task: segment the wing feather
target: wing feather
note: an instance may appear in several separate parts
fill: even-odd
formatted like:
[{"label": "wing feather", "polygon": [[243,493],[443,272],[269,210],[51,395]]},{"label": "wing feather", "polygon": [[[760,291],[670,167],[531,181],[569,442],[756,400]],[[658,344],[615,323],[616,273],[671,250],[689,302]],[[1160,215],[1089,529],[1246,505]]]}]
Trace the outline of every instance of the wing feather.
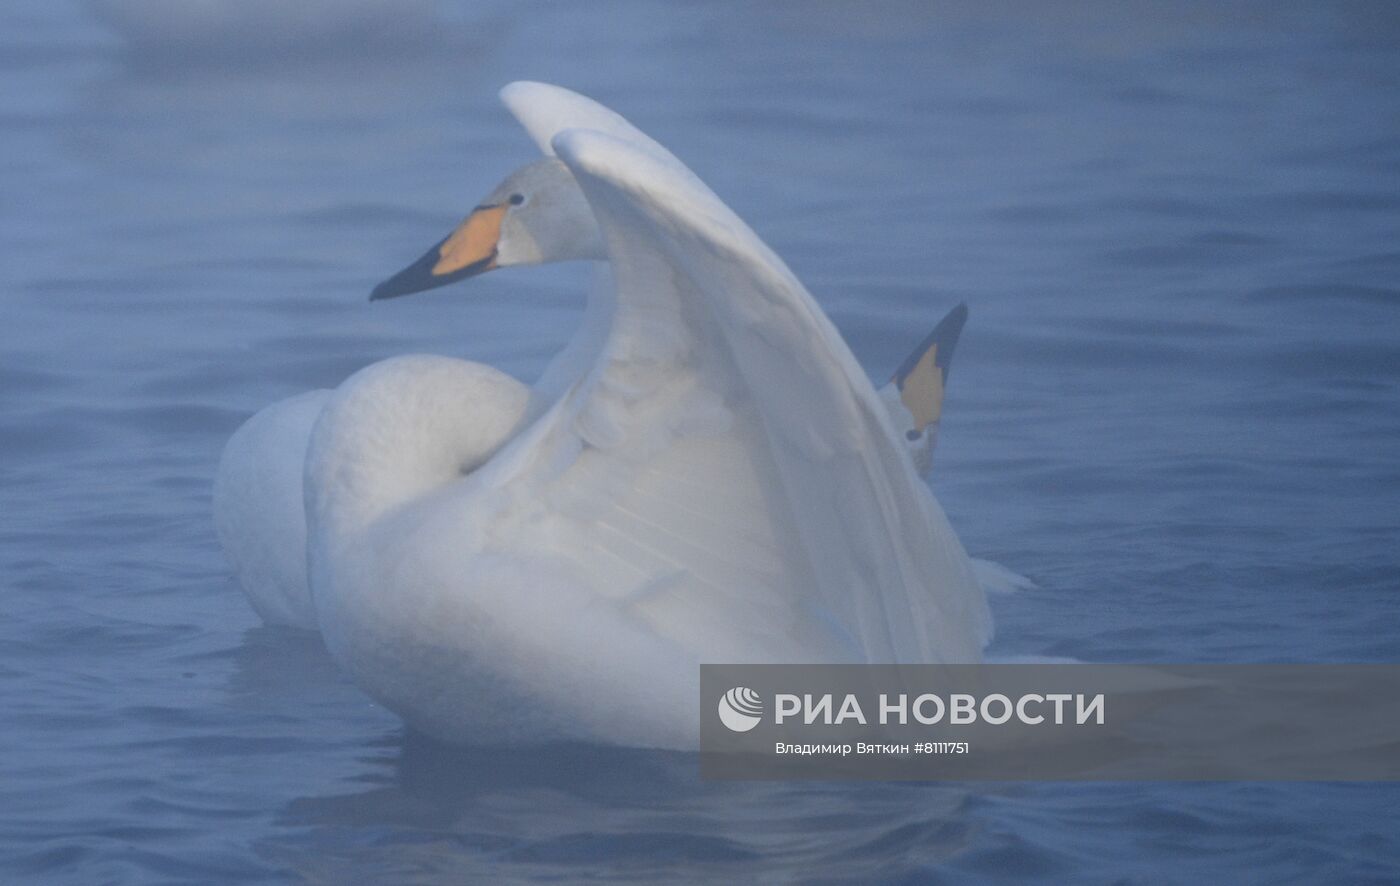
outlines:
[{"label": "wing feather", "polygon": [[608,315],[591,364],[541,417],[478,473],[510,508],[551,501],[532,536],[516,540],[522,559],[549,545],[575,575],[592,576],[598,598],[626,608],[655,632],[709,661],[969,661],[978,659],[991,625],[968,559],[942,512],[916,473],[884,405],[833,325],[780,259],[679,161],[612,112],[566,90],[539,84],[512,84],[502,97],[534,138],[570,167],[589,200],[606,238],[616,290],[602,305]]},{"label": "wing feather", "polygon": [[[941,510],[917,476],[882,403],[832,324],[780,259],[681,164],[653,148],[590,130],[571,130],[554,137],[554,150],[578,178],[607,236],[622,313],[634,299],[651,312],[670,302],[673,315],[705,317],[690,344],[732,364],[738,396],[755,405],[802,547],[815,572],[815,603],[855,633],[870,661],[975,660],[989,635],[990,619],[967,558]],[[660,256],[672,274],[659,276],[653,268]],[[657,294],[668,275],[673,292]]]}]

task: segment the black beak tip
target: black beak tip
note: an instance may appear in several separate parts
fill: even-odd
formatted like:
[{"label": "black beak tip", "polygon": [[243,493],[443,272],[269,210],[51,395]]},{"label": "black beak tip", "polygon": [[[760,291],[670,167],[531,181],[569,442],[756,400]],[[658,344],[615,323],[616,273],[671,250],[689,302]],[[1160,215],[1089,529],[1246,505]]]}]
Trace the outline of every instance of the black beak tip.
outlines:
[{"label": "black beak tip", "polygon": [[370,301],[385,300],[437,288],[484,272],[494,267],[495,251],[478,261],[452,272],[439,275],[433,274],[433,269],[440,260],[441,242],[418,260],[393,276],[375,286],[369,297]]},{"label": "black beak tip", "polygon": [[403,296],[432,287],[420,285],[415,286],[405,285],[405,281],[401,280],[397,276],[382,282],[375,286],[369,297],[370,301],[386,300]]},{"label": "black beak tip", "polygon": [[370,295],[370,301],[390,299],[434,288],[445,282],[442,278],[435,278],[432,273],[432,269],[438,260],[441,242],[417,260],[397,273],[375,286]]}]

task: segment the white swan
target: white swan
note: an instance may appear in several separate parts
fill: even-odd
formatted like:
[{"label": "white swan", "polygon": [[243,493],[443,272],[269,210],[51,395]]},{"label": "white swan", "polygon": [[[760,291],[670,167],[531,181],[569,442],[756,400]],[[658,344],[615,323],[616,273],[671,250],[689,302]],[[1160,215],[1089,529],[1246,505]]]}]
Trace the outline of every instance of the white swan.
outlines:
[{"label": "white swan", "polygon": [[[329,650],[362,688],[420,729],[454,741],[533,741],[574,738],[647,746],[692,747],[698,738],[697,665],[703,661],[973,661],[989,636],[990,619],[971,564],[915,467],[931,448],[949,355],[966,312],[957,309],[877,395],[829,320],[782,262],[680,162],[617,115],[580,95],[544,84],[513,83],[501,98],[549,156],[512,175],[447,238],[374,292],[376,298],[407,294],[501,266],[606,257],[613,276],[591,294],[582,330],[532,389],[489,367],[439,356],[385,360],[357,373],[333,392],[314,392],[260,412],[231,439],[216,480],[216,526],[239,578],[263,617],[321,629]],[[304,519],[290,487],[304,470]]]}]

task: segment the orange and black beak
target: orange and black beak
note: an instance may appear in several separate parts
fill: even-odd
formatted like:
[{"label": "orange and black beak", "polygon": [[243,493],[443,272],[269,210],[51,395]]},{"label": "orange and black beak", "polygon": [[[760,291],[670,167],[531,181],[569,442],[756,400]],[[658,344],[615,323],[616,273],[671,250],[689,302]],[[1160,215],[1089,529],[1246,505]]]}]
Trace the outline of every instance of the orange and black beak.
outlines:
[{"label": "orange and black beak", "polygon": [[454,231],[415,262],[375,287],[369,299],[374,300],[393,298],[439,287],[495,268],[501,225],[508,208],[506,203],[477,206]]}]

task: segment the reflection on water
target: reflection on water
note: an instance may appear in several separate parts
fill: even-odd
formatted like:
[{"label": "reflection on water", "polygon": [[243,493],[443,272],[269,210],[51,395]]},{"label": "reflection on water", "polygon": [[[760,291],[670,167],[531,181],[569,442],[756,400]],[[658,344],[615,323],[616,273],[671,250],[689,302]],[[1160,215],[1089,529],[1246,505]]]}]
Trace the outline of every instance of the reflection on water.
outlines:
[{"label": "reflection on water", "polygon": [[516,877],[573,878],[590,869],[612,881],[770,876],[796,865],[822,871],[835,881],[857,879],[879,864],[891,877],[937,866],[969,844],[966,792],[935,786],[880,786],[854,792],[845,786],[700,782],[694,754],[569,745],[532,749],[464,749],[439,745],[409,734],[383,748],[393,761],[377,760],[365,780],[373,786],[350,794],[294,799],[279,819],[284,826],[312,828],[317,846],[336,846],[338,834],[377,832],[407,849],[388,858],[376,847],[357,843],[307,859],[304,846],[271,839],[266,854],[297,870],[335,879],[368,870],[388,879],[426,870],[448,882]]},{"label": "reflection on water", "polygon": [[[275,815],[279,833],[258,843],[260,857],[310,878],[340,881],[350,877],[390,879],[428,872],[448,883],[524,876],[576,878],[582,866],[597,866],[611,880],[654,882],[658,878],[738,876],[814,864],[834,879],[856,878],[876,862],[893,873],[936,865],[967,845],[970,827],[964,815],[970,802],[966,790],[928,785],[876,785],[854,792],[848,785],[704,783],[694,754],[569,744],[534,748],[459,748],[404,731],[379,711],[387,727],[356,748],[361,769],[348,787],[292,799]],[[292,726],[324,716],[328,724],[355,694],[314,637],[303,632],[260,628],[249,631],[235,656],[228,694],[251,716]],[[387,842],[398,847],[388,858],[382,851]]]},{"label": "reflection on water", "polygon": [[368,362],[411,351],[462,355],[531,379],[578,321],[586,267],[534,268],[387,305],[366,303],[371,285],[416,256],[533,148],[494,100],[499,85],[524,76],[573,86],[622,110],[693,166],[805,279],[872,374],[883,377],[953,303],[972,307],[946,409],[934,486],[970,551],[1035,577],[1040,589],[996,599],[996,654],[1142,661],[1397,660],[1400,405],[1400,119],[1400,19],[1391,3],[847,3],[562,4],[97,0],[88,5],[16,0],[0,9],[0,236],[0,608],[0,879],[102,882],[591,879],[985,881],[1390,881],[1399,865],[1391,786],[1267,785],[737,785],[701,783],[688,755],[586,748],[450,750],[421,742],[340,676],[314,638],[259,627],[228,578],[209,527],[209,484],[221,445],[242,418],[276,398],[337,382]]}]

